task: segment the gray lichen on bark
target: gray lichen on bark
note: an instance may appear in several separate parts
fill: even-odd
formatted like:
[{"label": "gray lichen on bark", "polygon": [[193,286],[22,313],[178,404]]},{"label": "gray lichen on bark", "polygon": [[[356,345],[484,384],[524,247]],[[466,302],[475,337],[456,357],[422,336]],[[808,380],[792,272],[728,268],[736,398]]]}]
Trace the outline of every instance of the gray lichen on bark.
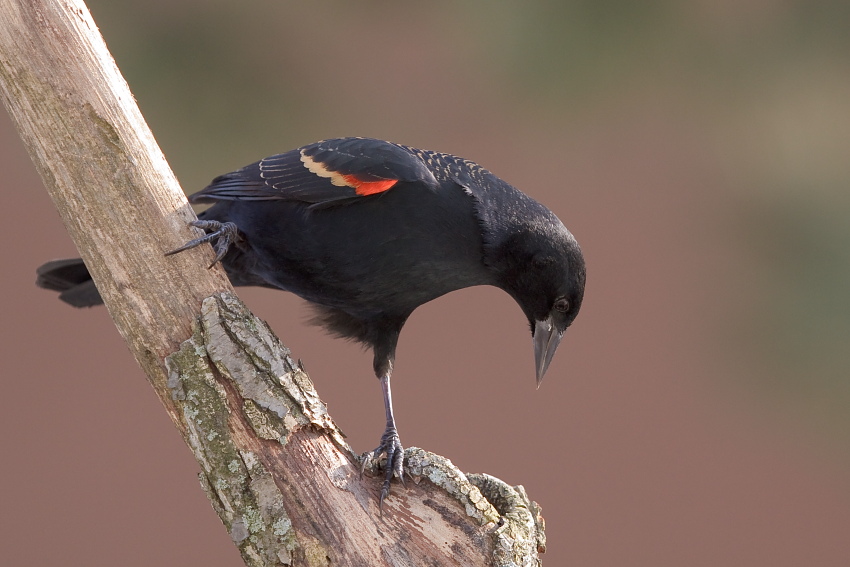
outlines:
[{"label": "gray lichen on bark", "polygon": [[[234,295],[225,293],[205,299],[192,337],[166,359],[170,395],[180,409],[190,445],[201,467],[201,483],[248,565],[291,565],[295,558],[327,557],[324,547],[315,553],[306,549],[317,541],[308,534],[298,533],[286,511],[287,503],[273,475],[264,467],[262,456],[238,446],[233,440],[249,429],[263,442],[283,448],[294,433],[306,427],[327,436],[353,463],[358,461],[313,388],[312,382],[264,322],[254,317]],[[539,566],[538,553],[546,548],[538,506],[529,500],[522,487],[512,487],[489,475],[465,475],[447,459],[414,447],[405,451],[405,471],[417,485],[425,478],[457,502],[480,531],[482,549],[488,549],[494,567]],[[352,491],[350,474],[343,480],[333,478],[334,471],[326,472],[337,489]]]},{"label": "gray lichen on bark", "polygon": [[257,437],[285,444],[292,433],[308,425],[324,432],[345,452],[353,454],[316,393],[309,378],[291,358],[290,353],[265,323],[257,318],[232,294],[225,293],[205,299],[192,337],[183,343],[178,351],[166,357],[168,384],[175,402],[181,410],[188,435],[188,442],[202,468],[200,480],[216,511],[249,565],[289,565],[298,542],[283,504],[283,496],[273,478],[254,453],[238,449],[233,440],[232,423],[233,415],[228,388],[235,388],[241,401],[241,414]]},{"label": "gray lichen on bark", "polygon": [[522,485],[513,487],[491,475],[461,472],[445,457],[413,447],[405,450],[405,470],[417,484],[424,478],[443,489],[465,507],[467,515],[481,525],[493,524],[493,529],[489,532],[493,542],[492,564],[496,567],[535,567],[541,565],[538,554],[545,552],[544,522],[538,505],[529,499]]},{"label": "gray lichen on bark", "polygon": [[499,479],[487,474],[479,473],[470,473],[465,476],[470,483],[477,487],[488,501],[495,507],[502,519],[498,529],[493,534],[495,539],[494,564],[500,567],[527,566],[536,566],[541,564],[537,553],[544,553],[546,548],[545,525],[540,506],[529,498],[523,486],[511,486]]},{"label": "gray lichen on bark", "polygon": [[223,294],[203,301],[201,318],[205,350],[217,370],[234,384],[243,400],[243,409],[258,437],[286,442],[289,435],[304,426],[313,426],[326,432],[345,450],[351,452],[342,433],[333,422],[324,403],[320,400],[308,376],[292,359],[289,351],[274,334],[266,323],[257,318],[232,294]]},{"label": "gray lichen on bark", "polygon": [[271,475],[252,452],[239,450],[233,441],[229,423],[231,416],[226,387],[216,376],[216,370],[208,354],[203,327],[199,322],[192,337],[181,345],[180,350],[167,357],[166,364],[169,371],[168,384],[174,399],[181,411],[187,433],[187,440],[201,467],[200,481],[214,508],[225,525],[247,564],[253,566],[289,564],[296,544],[291,522],[285,512],[282,495]]},{"label": "gray lichen on bark", "polygon": [[499,513],[481,493],[477,487],[470,483],[466,476],[453,465],[449,459],[412,446],[405,451],[405,470],[417,484],[424,478],[443,489],[463,505],[468,516],[473,519],[480,525],[499,522]]}]

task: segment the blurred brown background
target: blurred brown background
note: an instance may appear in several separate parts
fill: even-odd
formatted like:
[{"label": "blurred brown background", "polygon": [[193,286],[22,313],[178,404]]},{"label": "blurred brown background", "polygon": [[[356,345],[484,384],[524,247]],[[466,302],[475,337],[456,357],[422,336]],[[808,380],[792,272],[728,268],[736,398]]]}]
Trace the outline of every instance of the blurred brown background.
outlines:
[{"label": "blurred brown background", "polygon": [[[647,2],[588,0],[568,2],[268,2],[257,0],[89,0],[90,8],[186,192],[194,192],[219,173],[320,138],[351,135],[371,136],[454,153],[477,161],[553,208],[578,238],[588,259],[588,287],[581,315],[570,329],[540,391],[535,390],[530,336],[520,311],[507,294],[483,288],[453,293],[417,310],[403,332],[393,385],[402,442],[448,456],[461,468],[519,483],[544,507],[549,545],[544,564],[584,566],[850,566],[850,190],[850,3],[824,0]],[[0,563],[4,565],[240,565],[240,558],[198,486],[195,464],[102,309],[75,311],[33,285],[35,267],[49,259],[77,255],[5,113],[0,113],[3,380],[0,401]],[[298,299],[279,292],[245,289],[239,293],[303,361],[355,450],[372,449],[383,430],[381,399],[368,354],[304,325],[307,311]]]}]

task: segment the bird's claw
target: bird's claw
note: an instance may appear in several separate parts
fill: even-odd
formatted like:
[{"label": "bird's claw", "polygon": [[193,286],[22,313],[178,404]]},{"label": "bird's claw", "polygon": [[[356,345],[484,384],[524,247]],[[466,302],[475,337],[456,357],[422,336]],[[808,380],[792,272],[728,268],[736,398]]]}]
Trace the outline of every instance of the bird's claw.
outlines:
[{"label": "bird's claw", "polygon": [[235,242],[238,237],[238,229],[235,223],[231,222],[222,222],[211,220],[195,220],[190,223],[190,225],[206,230],[212,231],[202,237],[190,241],[178,248],[167,252],[164,256],[169,256],[198,246],[210,241],[216,254],[214,261],[210,264],[209,268],[211,268],[223,258],[231,245]]},{"label": "bird's claw", "polygon": [[404,450],[401,444],[397,431],[393,428],[388,428],[383,435],[379,446],[373,451],[366,453],[362,461],[361,470],[361,476],[367,465],[373,462],[377,463],[382,455],[386,454],[385,477],[382,486],[379,504],[379,509],[382,513],[383,502],[390,492],[390,487],[393,476],[398,477],[404,487],[403,467],[404,455]]}]

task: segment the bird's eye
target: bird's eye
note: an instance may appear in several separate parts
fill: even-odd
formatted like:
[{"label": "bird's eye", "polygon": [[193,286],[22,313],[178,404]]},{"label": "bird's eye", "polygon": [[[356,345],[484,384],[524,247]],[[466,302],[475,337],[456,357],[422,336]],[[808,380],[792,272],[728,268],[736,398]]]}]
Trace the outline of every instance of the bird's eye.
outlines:
[{"label": "bird's eye", "polygon": [[554,305],[554,309],[561,312],[567,312],[570,306],[569,301],[565,298],[560,298],[555,301]]}]

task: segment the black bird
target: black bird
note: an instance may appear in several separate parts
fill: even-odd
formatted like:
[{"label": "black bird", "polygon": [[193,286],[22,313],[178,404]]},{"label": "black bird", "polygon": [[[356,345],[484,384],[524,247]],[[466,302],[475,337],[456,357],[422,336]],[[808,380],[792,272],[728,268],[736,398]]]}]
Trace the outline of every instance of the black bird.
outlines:
[{"label": "black bird", "polygon": [[[381,384],[386,412],[386,430],[371,457],[388,456],[380,503],[388,495],[392,476],[402,476],[403,453],[392,410],[390,383],[399,333],[413,309],[451,291],[475,285],[494,285],[513,296],[528,319],[533,339],[536,376],[538,387],[566,330],[580,310],[585,284],[585,263],[577,241],[551,211],[475,163],[452,155],[366,138],[343,138],[322,141],[265,159],[214,179],[208,187],[190,197],[191,203],[214,203],[193,224],[208,232],[170,254],[210,241],[234,285],[271,287],[295,293],[315,306],[316,322],[338,336],[363,343],[374,351],[374,370]],[[59,298],[77,307],[102,303],[81,260],[61,260],[47,263],[38,270],[37,285],[62,292]]]}]

